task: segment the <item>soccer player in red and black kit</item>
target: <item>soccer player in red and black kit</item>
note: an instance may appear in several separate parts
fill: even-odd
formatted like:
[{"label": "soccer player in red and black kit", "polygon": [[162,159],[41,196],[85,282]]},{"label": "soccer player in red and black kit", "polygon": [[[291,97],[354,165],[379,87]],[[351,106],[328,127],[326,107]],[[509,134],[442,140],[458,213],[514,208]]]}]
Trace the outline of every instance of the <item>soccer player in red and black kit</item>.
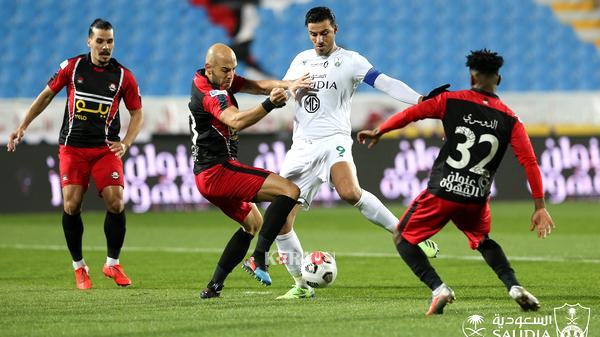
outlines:
[{"label": "soccer player in red and black kit", "polygon": [[427,315],[442,314],[446,304],[454,301],[454,292],[444,284],[424,254],[415,244],[431,237],[439,231],[451,220],[468,237],[470,248],[478,250],[506,287],[510,295],[525,311],[538,310],[540,306],[538,300],[520,285],[501,247],[489,237],[491,219],[489,204],[491,183],[509,144],[511,145],[520,164],[524,167],[531,190],[535,208],[531,221],[531,230],[537,229],[538,237],[543,238],[550,234],[554,224],[545,207],[542,179],[530,141],[521,121],[499,98],[495,93],[501,78],[498,72],[503,63],[503,58],[496,53],[485,49],[470,53],[465,64],[470,70],[472,89],[444,93],[392,116],[377,129],[358,132],[358,141],[363,145],[367,138],[372,138],[369,148],[375,145],[384,133],[401,128],[414,121],[429,118],[442,119],[446,140],[433,166],[427,188],[418,196],[400,219],[394,239],[397,250],[403,259],[412,270],[433,292]]},{"label": "soccer player in red and black kit", "polygon": [[[84,228],[80,213],[84,194],[88,188],[90,176],[94,179],[99,195],[103,198],[107,210],[104,225],[104,230],[107,242],[107,259],[103,269],[104,275],[113,279],[120,286],[129,286],[131,282],[120,265],[119,258],[126,230],[123,195],[123,165],[121,159],[139,133],[143,120],[141,99],[136,81],[132,73],[113,58],[114,36],[112,25],[105,20],[97,19],[89,26],[87,42],[91,52],[65,60],[44,89],[33,102],[20,126],[9,135],[8,151],[15,151],[31,122],[43,111],[62,88],[67,86],[67,101],[59,139],[59,158],[64,210],[62,223],[67,245],[73,260],[77,289],[90,289],[92,285],[82,253],[82,239]],[[122,141],[119,137],[120,125],[119,104],[122,98],[131,116],[127,132]]]},{"label": "soccer player in red and black kit", "polygon": [[[238,137],[237,132],[257,122],[271,111],[284,105],[287,99],[285,89],[308,88],[310,81],[307,74],[294,81],[282,81],[272,80],[252,81],[236,75],[237,62],[235,53],[228,46],[219,43],[210,47],[206,54],[205,68],[198,70],[195,74],[192,85],[189,122],[192,139],[192,154],[197,187],[204,197],[241,225],[231,238],[224,250],[211,280],[199,296],[204,299],[219,297],[225,280],[234,267],[243,260],[253,237],[260,230],[255,250],[251,257],[243,263],[243,268],[261,283],[267,285],[272,284],[267,269],[266,255],[290,212],[297,202],[299,190],[296,185],[272,172],[242,164],[237,159]],[[264,102],[251,109],[239,111],[237,101],[233,95],[238,92],[270,95]],[[271,201],[265,213],[264,220],[254,202]]]}]

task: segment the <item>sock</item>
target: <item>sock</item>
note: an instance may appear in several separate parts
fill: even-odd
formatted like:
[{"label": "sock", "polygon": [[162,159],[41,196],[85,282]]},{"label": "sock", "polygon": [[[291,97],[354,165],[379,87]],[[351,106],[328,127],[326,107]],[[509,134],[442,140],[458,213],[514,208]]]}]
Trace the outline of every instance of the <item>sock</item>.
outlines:
[{"label": "sock", "polygon": [[108,266],[112,266],[120,264],[119,261],[119,259],[115,259],[107,256],[106,261],[106,265]]},{"label": "sock", "polygon": [[235,266],[241,262],[245,256],[249,248],[253,236],[246,232],[240,228],[233,235],[225,247],[216,268],[212,278],[212,282],[222,285]]},{"label": "sock", "polygon": [[412,245],[408,241],[401,239],[400,243],[396,246],[397,250],[405,262],[411,269],[416,276],[432,290],[436,289],[442,285],[443,283],[439,276],[430,263],[424,252],[416,245]]},{"label": "sock", "polygon": [[86,265],[84,259],[80,259],[82,260],[74,261],[72,263],[73,267],[75,270],[79,268],[87,266]]},{"label": "sock", "polygon": [[373,223],[392,233],[395,228],[399,221],[399,220],[392,212],[388,210],[378,198],[371,193],[363,189],[360,200],[353,206],[359,209],[363,216]]},{"label": "sock", "polygon": [[433,290],[432,293],[433,296],[437,296],[442,290],[446,285],[444,284],[446,283],[442,283],[442,284]]},{"label": "sock", "polygon": [[289,274],[295,279],[295,287],[308,288],[308,285],[301,275],[301,270],[303,255],[301,244],[293,228],[289,233],[278,235],[275,240],[280,256],[286,256],[285,265]]},{"label": "sock", "polygon": [[499,244],[492,239],[486,238],[479,245],[477,249],[484,258],[487,264],[491,267],[508,290],[510,290],[512,286],[518,286],[520,285],[516,278],[514,271],[511,267],[509,262]]},{"label": "sock", "polygon": [[124,211],[118,214],[109,212],[107,210],[104,225],[104,230],[107,242],[107,256],[114,259],[118,259],[120,254],[121,249],[123,245],[124,240],[126,231],[126,219]]},{"label": "sock", "polygon": [[265,212],[263,225],[259,233],[258,239],[254,253],[252,255],[257,266],[263,270],[266,266],[266,255],[276,237],[285,223],[286,219],[290,212],[296,204],[296,200],[280,194],[279,196],[275,197]]},{"label": "sock", "polygon": [[73,215],[63,212],[62,223],[64,233],[68,249],[72,257],[72,261],[79,261],[83,259],[82,252],[82,238],[84,230],[80,212],[79,214]]}]

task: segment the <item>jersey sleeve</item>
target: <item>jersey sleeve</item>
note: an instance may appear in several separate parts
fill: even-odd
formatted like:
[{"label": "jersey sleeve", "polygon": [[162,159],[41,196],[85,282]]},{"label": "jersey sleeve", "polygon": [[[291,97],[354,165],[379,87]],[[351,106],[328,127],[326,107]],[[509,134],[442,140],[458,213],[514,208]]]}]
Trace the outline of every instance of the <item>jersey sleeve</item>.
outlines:
[{"label": "jersey sleeve", "polygon": [[395,129],[399,129],[404,127],[412,122],[428,118],[443,119],[445,115],[447,97],[447,93],[443,93],[433,98],[419,104],[415,105],[395,114],[386,120],[383,124],[379,126],[379,130],[382,134]]},{"label": "jersey sleeve", "polygon": [[234,105],[229,97],[227,90],[211,90],[208,95],[204,96],[204,101],[203,103],[206,111],[207,111],[216,118],[219,119],[222,112],[228,108]]},{"label": "jersey sleeve", "polygon": [[510,142],[518,161],[525,171],[529,185],[531,189],[533,198],[544,198],[543,184],[541,174],[530,140],[521,121],[517,119],[517,120],[513,127]]},{"label": "jersey sleeve", "polygon": [[122,96],[126,107],[129,111],[141,109],[142,105],[141,96],[137,82],[135,78],[131,72],[125,69],[124,72],[124,77],[122,87]]},{"label": "jersey sleeve", "polygon": [[230,89],[229,89],[232,93],[236,93],[239,92],[246,82],[247,81],[246,78],[245,78],[241,76],[235,75]]},{"label": "jersey sleeve", "polygon": [[300,58],[298,54],[293,60],[290,65],[286,73],[283,78],[283,80],[294,80],[298,78],[304,74],[301,73],[300,62]]},{"label": "jersey sleeve", "polygon": [[68,84],[71,79],[74,66],[74,60],[64,60],[60,65],[56,73],[48,80],[47,85],[54,93],[58,93],[62,88]]},{"label": "jersey sleeve", "polygon": [[372,64],[363,56],[357,53],[353,54],[353,78],[355,82],[359,82],[363,81],[367,73],[373,68],[374,68]]}]

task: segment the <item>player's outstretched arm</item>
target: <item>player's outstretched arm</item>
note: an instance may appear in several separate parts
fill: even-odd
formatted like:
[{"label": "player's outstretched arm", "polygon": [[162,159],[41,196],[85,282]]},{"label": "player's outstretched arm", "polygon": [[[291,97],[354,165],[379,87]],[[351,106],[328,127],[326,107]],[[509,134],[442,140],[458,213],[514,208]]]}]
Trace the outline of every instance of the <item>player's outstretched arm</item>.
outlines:
[{"label": "player's outstretched arm", "polygon": [[9,136],[7,147],[7,152],[15,152],[17,144],[21,141],[24,136],[25,132],[27,128],[30,124],[49,104],[53,99],[55,97],[56,93],[46,86],[43,91],[39,94],[30,107],[25,117],[21,123]]},{"label": "player's outstretched arm", "polygon": [[379,130],[380,129],[376,128],[372,130],[363,130],[358,132],[357,137],[359,144],[365,144],[367,139],[371,139],[370,143],[368,145],[368,149],[372,148],[378,143],[380,138],[382,134]]},{"label": "player's outstretched arm", "polygon": [[219,120],[225,124],[237,130],[241,130],[254,124],[267,115],[271,110],[278,108],[283,107],[288,97],[286,91],[282,88],[274,88],[271,92],[269,97],[264,101],[262,103],[251,109],[243,111],[239,111],[235,106],[231,106],[224,110],[219,116]]},{"label": "player's outstretched arm", "polygon": [[534,198],[535,210],[531,219],[531,225],[530,230],[533,231],[537,229],[538,238],[545,238],[551,234],[553,228],[556,228],[550,215],[547,211],[545,207],[544,198]]},{"label": "player's outstretched arm", "polygon": [[261,95],[268,95],[273,89],[277,88],[281,88],[289,90],[293,94],[297,89],[304,88],[308,88],[311,83],[310,77],[308,73],[295,80],[246,80],[240,91],[245,93]]}]

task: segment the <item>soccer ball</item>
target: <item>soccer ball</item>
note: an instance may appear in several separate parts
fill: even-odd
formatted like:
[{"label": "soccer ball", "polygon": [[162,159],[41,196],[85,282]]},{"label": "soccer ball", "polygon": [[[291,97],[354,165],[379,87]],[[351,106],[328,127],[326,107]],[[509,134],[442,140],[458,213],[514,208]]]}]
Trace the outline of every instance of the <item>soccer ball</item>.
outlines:
[{"label": "soccer ball", "polygon": [[335,260],[332,255],[326,252],[318,251],[314,251],[304,257],[301,271],[303,279],[307,282],[308,285],[314,288],[322,288],[327,287],[335,281],[337,274],[337,268]]}]

